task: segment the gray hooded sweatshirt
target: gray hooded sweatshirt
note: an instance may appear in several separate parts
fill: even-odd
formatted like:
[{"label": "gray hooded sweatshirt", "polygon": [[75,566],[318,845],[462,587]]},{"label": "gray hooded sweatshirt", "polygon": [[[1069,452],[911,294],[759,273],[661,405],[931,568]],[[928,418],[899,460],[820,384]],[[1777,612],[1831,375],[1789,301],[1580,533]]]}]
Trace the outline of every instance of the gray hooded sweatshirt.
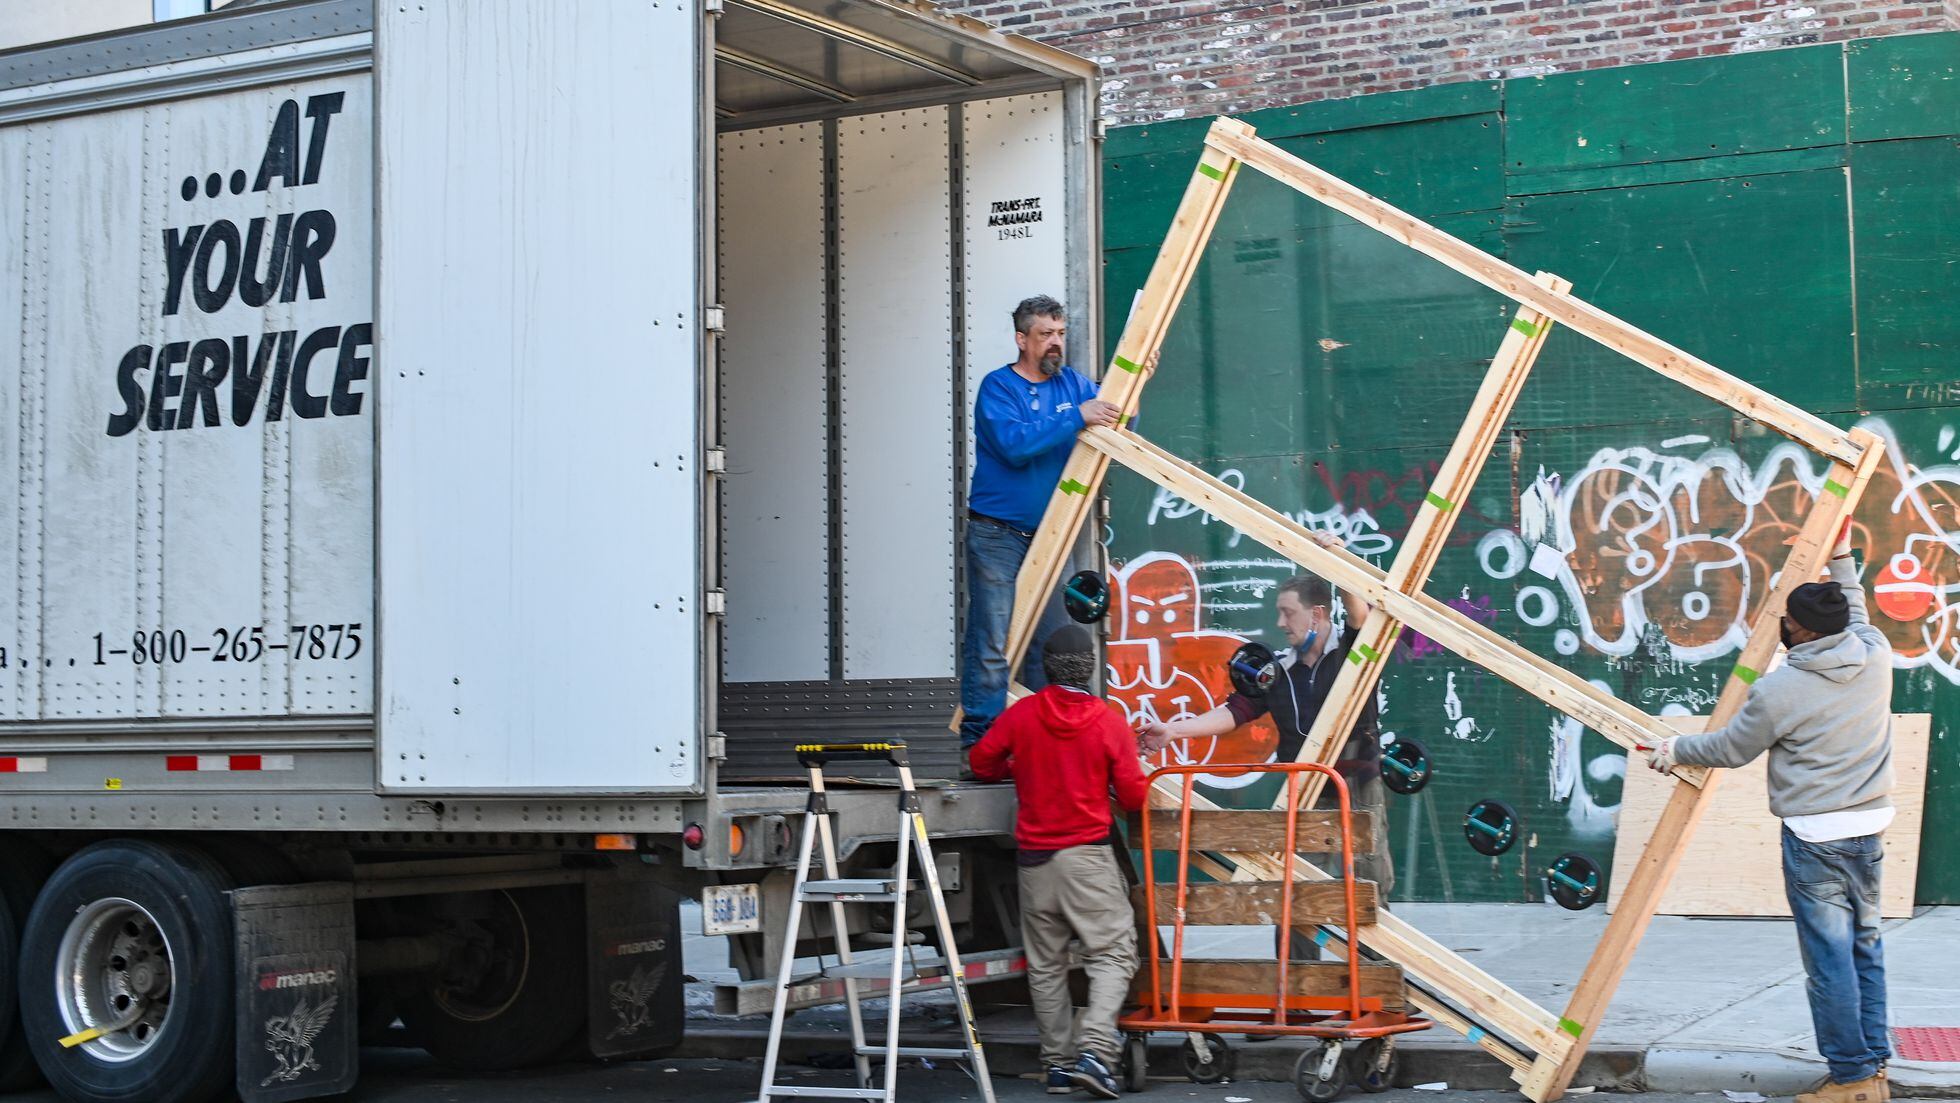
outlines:
[{"label": "gray hooded sweatshirt", "polygon": [[1772,813],[1780,818],[1888,807],[1893,786],[1891,722],[1892,653],[1886,637],[1870,623],[1855,566],[1847,559],[1833,561],[1829,573],[1842,587],[1850,608],[1847,630],[1790,648],[1785,665],[1755,681],[1740,712],[1722,729],[1674,740],[1674,755],[1679,763],[1724,768],[1740,767],[1768,751],[1768,798]]}]

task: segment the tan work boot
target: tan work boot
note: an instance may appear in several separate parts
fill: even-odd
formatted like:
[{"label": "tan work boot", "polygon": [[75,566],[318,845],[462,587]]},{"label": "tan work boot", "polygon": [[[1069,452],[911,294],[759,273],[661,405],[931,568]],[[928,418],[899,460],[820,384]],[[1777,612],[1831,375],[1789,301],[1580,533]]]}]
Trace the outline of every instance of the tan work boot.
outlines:
[{"label": "tan work boot", "polygon": [[1796,1097],[1796,1103],[1882,1103],[1889,1098],[1889,1084],[1881,1073],[1859,1081],[1843,1084],[1826,1081],[1814,1092],[1802,1094]]}]

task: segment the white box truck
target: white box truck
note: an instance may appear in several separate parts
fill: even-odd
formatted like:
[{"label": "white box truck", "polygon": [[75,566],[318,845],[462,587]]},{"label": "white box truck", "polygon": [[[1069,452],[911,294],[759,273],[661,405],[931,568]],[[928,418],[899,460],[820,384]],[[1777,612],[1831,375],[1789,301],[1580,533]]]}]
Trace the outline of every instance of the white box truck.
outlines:
[{"label": "white box truck", "polygon": [[[44,1075],[69,1100],[289,1100],[347,1090],[362,1036],[397,1022],[445,1061],[503,1068],[574,1052],[642,1056],[673,1046],[683,1030],[677,901],[698,895],[748,978],[774,958],[801,786],[793,742],[907,737],[925,774],[951,778],[967,409],[981,375],[1012,356],[1010,308],[1038,291],[1070,303],[1074,362],[1092,363],[1098,298],[1094,65],[922,3],[886,0],[302,0],[0,54],[0,466],[0,890],[0,1089]],[[976,974],[1013,973],[1009,791],[944,782],[925,795]],[[853,869],[889,865],[898,816],[887,780],[868,776],[832,796]],[[727,1009],[752,1010],[760,979],[721,992]]]}]

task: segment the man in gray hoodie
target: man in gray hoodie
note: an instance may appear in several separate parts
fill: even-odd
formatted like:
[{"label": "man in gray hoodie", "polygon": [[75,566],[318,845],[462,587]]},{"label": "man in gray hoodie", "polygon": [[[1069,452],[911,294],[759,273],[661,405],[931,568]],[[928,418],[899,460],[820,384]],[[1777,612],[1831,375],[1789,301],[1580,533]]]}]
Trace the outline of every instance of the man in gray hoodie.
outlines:
[{"label": "man in gray hoodie", "polygon": [[1830,581],[1800,585],[1790,596],[1781,627],[1788,661],[1753,683],[1742,710],[1721,730],[1666,740],[1649,754],[1650,766],[1666,774],[1677,764],[1736,768],[1767,752],[1770,808],[1783,822],[1782,847],[1786,891],[1795,921],[1817,1042],[1830,1074],[1815,1092],[1798,1096],[1798,1103],[1881,1103],[1891,1097],[1883,1068],[1890,1055],[1879,907],[1883,833],[1892,821],[1891,649],[1884,635],[1869,623],[1846,526],[1830,564]]}]

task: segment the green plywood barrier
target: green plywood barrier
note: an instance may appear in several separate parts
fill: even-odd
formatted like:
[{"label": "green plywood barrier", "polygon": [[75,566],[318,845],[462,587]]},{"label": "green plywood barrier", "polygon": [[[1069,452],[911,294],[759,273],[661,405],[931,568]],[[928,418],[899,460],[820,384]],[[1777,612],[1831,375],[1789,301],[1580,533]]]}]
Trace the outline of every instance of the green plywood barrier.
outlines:
[{"label": "green plywood barrier", "polygon": [[[1853,325],[1845,175],[1838,169],[1821,169],[1750,178],[1707,180],[1517,198],[1507,210],[1506,259],[1529,270],[1554,270],[1572,280],[1579,297],[1605,305],[1620,317],[1812,411],[1853,408]],[[1559,354],[1518,405],[1518,420],[1528,427],[1624,421],[1632,410],[1692,409],[1697,416],[1716,408],[1673,382],[1639,368],[1598,343],[1554,330]]]},{"label": "green plywood barrier", "polygon": [[[1512,263],[1572,278],[1578,294],[1844,425],[1865,420],[1911,468],[1881,471],[1860,511],[1872,581],[1895,585],[1873,600],[1898,653],[1896,708],[1935,715],[1919,892],[1921,903],[1960,903],[1960,610],[1948,617],[1941,588],[1960,587],[1960,271],[1959,34],[1934,34],[1507,82],[1480,82],[1256,112],[1247,120],[1290,149]],[[1758,566],[1773,559],[1820,484],[1825,466],[1783,440],[1561,328],[1555,329],[1512,422],[1470,494],[1428,592],[1649,711],[1707,711],[1736,660],[1725,635],[1768,585]],[[1162,445],[1385,564],[1423,503],[1431,478],[1514,314],[1508,301],[1254,173],[1243,173],[1170,333],[1138,429]],[[1609,861],[1623,752],[1417,636],[1388,656],[1383,731],[1422,739],[1437,762],[1434,782],[1418,796],[1391,798],[1390,835],[1400,898],[1540,900],[1543,858],[1573,849]],[[1223,696],[1221,658],[1245,637],[1280,646],[1270,606],[1291,566],[1127,471],[1111,475],[1115,596],[1111,619],[1117,697],[1137,716],[1202,711]],[[1105,147],[1105,331],[1112,341],[1162,237],[1207,121],[1186,120],[1114,131]],[[1462,811],[1487,796],[1510,801],[1524,818],[1528,845],[1489,859],[1462,844]],[[1203,751],[1217,761],[1270,752],[1272,731],[1252,728]],[[1260,793],[1219,788],[1216,798],[1256,805]]]},{"label": "green plywood barrier", "polygon": [[1850,43],[1846,48],[1850,138],[1856,142],[1952,134],[1960,114],[1960,32],[1890,37]]},{"label": "green plywood barrier", "polygon": [[1506,89],[1508,168],[1520,173],[1680,160],[1840,144],[1845,138],[1844,56],[1842,46],[1829,45],[1509,80]]},{"label": "green plywood barrier", "polygon": [[[1852,152],[1853,212],[1857,233],[1860,400],[1871,408],[1888,408],[1960,401],[1960,217],[1960,138],[1943,137],[1858,144]],[[1954,119],[1960,119],[1960,102],[1954,103]],[[1960,55],[1960,34],[1951,37]]]}]

